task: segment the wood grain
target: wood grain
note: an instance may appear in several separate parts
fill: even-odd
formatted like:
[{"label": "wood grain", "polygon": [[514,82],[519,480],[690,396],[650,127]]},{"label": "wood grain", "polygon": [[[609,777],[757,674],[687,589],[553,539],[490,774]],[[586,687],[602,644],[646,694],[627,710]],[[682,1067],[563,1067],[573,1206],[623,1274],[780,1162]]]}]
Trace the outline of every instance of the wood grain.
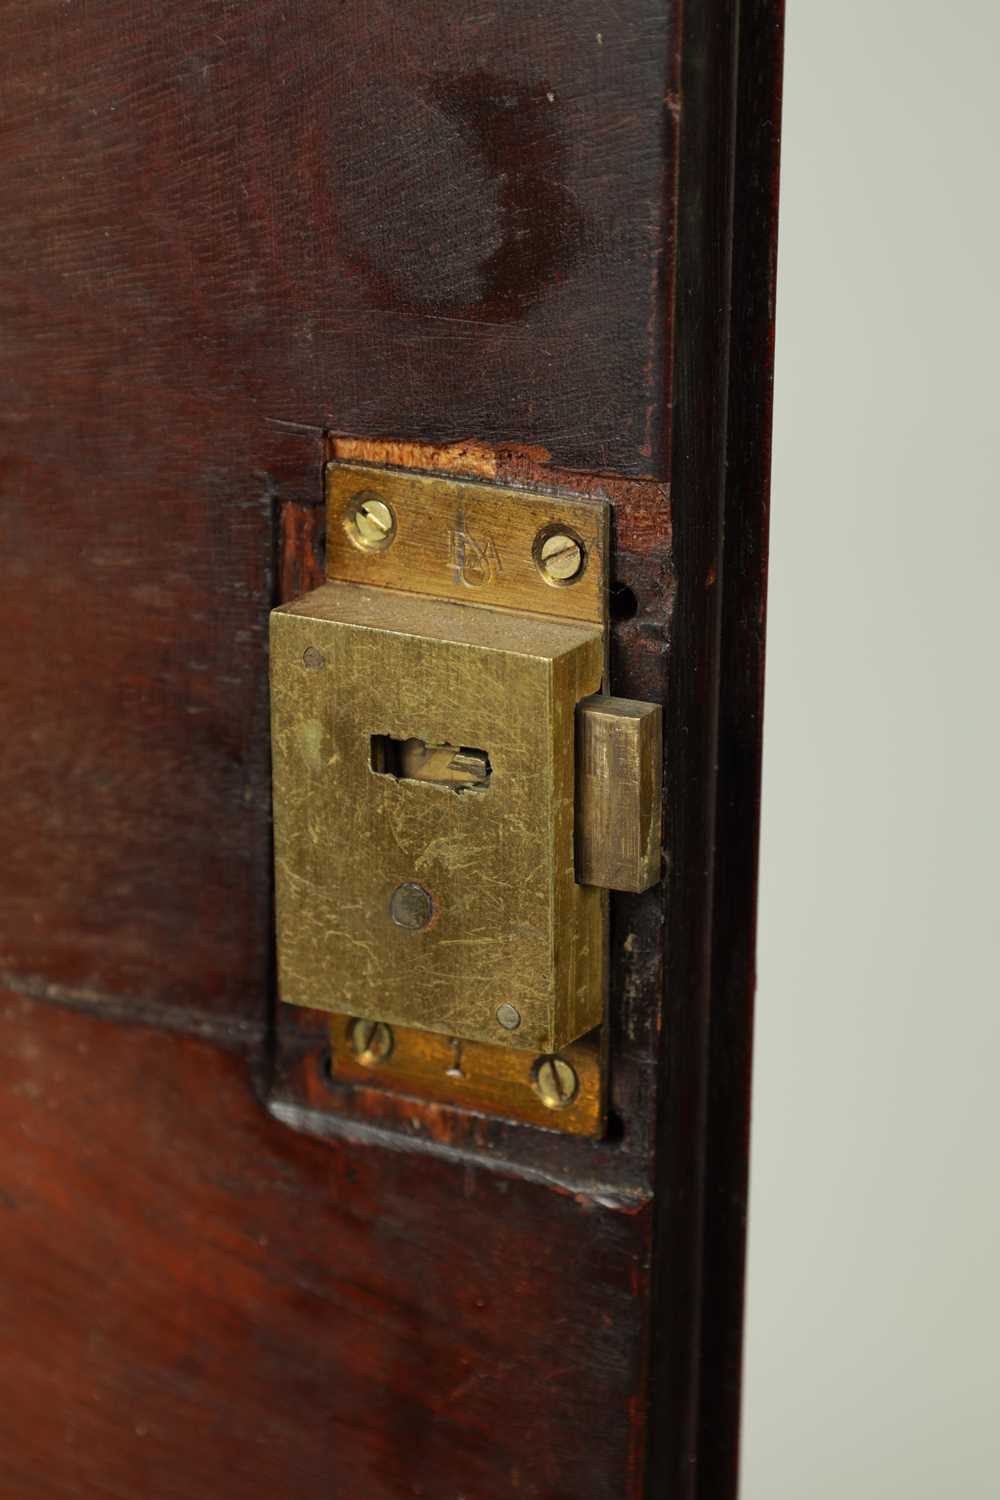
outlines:
[{"label": "wood grain", "polygon": [[554,462],[633,475],[667,469],[663,319],[672,200],[666,168],[673,120],[664,60],[676,42],[671,8],[633,0],[610,27],[599,1],[518,0],[461,14],[435,0],[397,6],[256,0],[252,6],[112,0],[96,9],[29,0],[0,14],[4,107],[0,317],[4,330],[0,425],[5,524],[0,573],[6,612],[0,694],[17,732],[2,739],[0,836],[9,854],[0,870],[0,970],[40,994],[154,1011],[169,1021],[216,1028],[262,1020],[270,967],[268,788],[264,628],[274,589],[274,500],[319,500],[322,433],[397,434],[442,445],[470,439],[551,453]]},{"label": "wood grain", "polygon": [[[0,972],[17,992],[0,1002],[0,1497],[16,1500],[332,1495],[333,1500],[492,1500],[507,1493],[543,1500],[734,1500],[735,1474],[770,358],[775,104],[781,9],[766,0],[685,5],[647,0],[510,0],[463,9],[434,0],[321,3],[107,0],[99,8],[26,0],[1,10],[0,477],[3,501],[0,786]],[[611,903],[610,1113],[606,1140],[571,1139],[324,1077],[325,1017],[284,1013],[269,1033],[273,970],[265,641],[267,611],[323,580],[322,463],[332,454],[607,498],[612,512],[612,691],[666,704],[668,886]]]},{"label": "wood grain", "polygon": [[493,1500],[499,1490],[533,1500],[636,1500],[641,1491],[627,1412],[641,1408],[649,1214],[616,1212],[510,1177],[350,1142],[317,1145],[268,1119],[251,1093],[244,1063],[206,1044],[4,996],[0,1000],[0,1307],[0,1495],[5,1500],[177,1499],[179,1495],[247,1500],[317,1491],[333,1500],[403,1500],[419,1488],[426,1500]]}]

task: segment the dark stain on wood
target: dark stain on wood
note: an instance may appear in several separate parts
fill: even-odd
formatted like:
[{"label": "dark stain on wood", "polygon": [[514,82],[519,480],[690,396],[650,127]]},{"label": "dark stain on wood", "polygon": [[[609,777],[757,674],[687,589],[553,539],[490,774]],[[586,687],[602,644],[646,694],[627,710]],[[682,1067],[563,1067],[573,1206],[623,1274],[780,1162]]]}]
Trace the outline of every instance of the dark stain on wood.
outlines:
[{"label": "dark stain on wood", "polygon": [[339,240],[362,274],[374,304],[390,310],[447,315],[468,320],[517,319],[568,275],[583,246],[583,214],[566,183],[565,107],[545,79],[530,84],[478,70],[464,74],[437,73],[409,84],[378,78],[361,82],[355,92],[334,91],[328,125],[332,210]]}]

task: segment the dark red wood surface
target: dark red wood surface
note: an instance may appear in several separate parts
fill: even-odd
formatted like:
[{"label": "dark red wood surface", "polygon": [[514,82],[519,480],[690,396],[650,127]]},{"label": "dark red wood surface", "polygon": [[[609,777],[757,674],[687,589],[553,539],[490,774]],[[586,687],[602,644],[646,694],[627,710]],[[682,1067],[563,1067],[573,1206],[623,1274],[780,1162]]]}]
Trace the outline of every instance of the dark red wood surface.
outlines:
[{"label": "dark red wood surface", "polygon": [[0,997],[0,1319],[0,1493],[8,1500],[56,1500],[79,1495],[139,1500],[250,1500],[311,1492],[351,1500],[388,1500],[403,1495],[615,1500],[639,1492],[638,1412],[643,1402],[650,1213],[612,1214],[511,1177],[358,1144],[308,1142],[266,1116],[251,1090],[246,1061],[203,1041],[110,1022],[6,994]]},{"label": "dark red wood surface", "polygon": [[[0,8],[0,574],[6,618],[0,637],[0,1296],[0,1497],[255,1497],[315,1491],[343,1500],[492,1500],[507,1493],[547,1500],[730,1500],[733,1496],[753,882],[759,661],[773,205],[776,14],[769,0],[679,6],[664,0],[514,0],[462,10],[439,0],[140,4],[77,7],[27,0]],[[597,1145],[323,1083],[321,1019],[274,1015],[265,637],[269,606],[309,588],[322,570],[321,461],[329,434],[473,445],[517,482],[603,490],[614,504],[613,689],[667,702],[667,883],[612,904],[611,1131]],[[756,377],[734,378],[730,343]],[[754,583],[724,591],[746,564]]]},{"label": "dark red wood surface", "polygon": [[609,27],[599,1],[517,0],[460,15],[437,0],[392,7],[367,3],[182,3],[70,7],[32,0],[0,13],[3,166],[0,313],[3,328],[2,445],[8,527],[0,567],[13,650],[4,652],[0,693],[25,733],[4,738],[2,772],[20,791],[0,809],[5,922],[0,966],[19,981],[209,1017],[258,1016],[267,973],[269,876],[264,632],[271,591],[273,497],[318,494],[318,433],[323,429],[443,440],[473,437],[537,444],[561,462],[629,474],[664,469],[664,334],[670,235],[670,59],[676,43],[671,8],[641,0]]}]

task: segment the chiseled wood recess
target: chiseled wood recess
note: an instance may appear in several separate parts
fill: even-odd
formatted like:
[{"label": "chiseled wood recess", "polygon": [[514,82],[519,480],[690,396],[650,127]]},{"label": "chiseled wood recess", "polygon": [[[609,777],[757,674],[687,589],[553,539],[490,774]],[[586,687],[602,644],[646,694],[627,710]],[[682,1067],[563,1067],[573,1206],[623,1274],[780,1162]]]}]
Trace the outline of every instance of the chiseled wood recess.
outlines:
[{"label": "chiseled wood recess", "polygon": [[[279,1118],[324,1135],[348,1129],[367,1138],[430,1145],[469,1162],[515,1164],[522,1173],[601,1201],[635,1207],[652,1194],[652,1136],[655,1124],[653,1076],[657,1061],[663,887],[638,896],[614,895],[611,905],[610,1138],[597,1144],[459,1111],[436,1099],[424,1102],[387,1093],[374,1073],[368,1086],[330,1088],[324,1068],[326,1024],[322,1016],[285,1005],[277,1007],[277,1052],[269,1104]],[[612,623],[612,683],[632,696],[663,701],[666,669],[665,641],[672,599],[669,492],[658,481],[621,481],[554,468],[534,454],[466,443],[450,446],[329,436],[326,455],[495,479],[576,492],[598,491],[614,500],[619,571],[625,566],[639,599],[634,617]],[[292,503],[283,509],[279,579],[298,589],[317,587],[323,580],[323,510]]]},{"label": "chiseled wood recess", "polygon": [[[699,1379],[707,1453],[698,1500],[733,1500],[737,1339],[701,1302],[740,1267],[755,825],[734,806],[756,795],[756,738],[735,743],[759,710],[760,583],[771,302],[759,299],[773,240],[774,87],[778,15],[770,0],[712,0],[680,7],[671,0],[506,0],[465,9],[442,3],[108,0],[97,9],[27,0],[0,13],[4,234],[0,247],[0,482],[3,498],[0,785],[0,1296],[0,1500],[190,1496],[239,1500],[312,1491],[343,1500],[625,1500],[696,1495]],[[597,1145],[361,1089],[331,1091],[322,1076],[323,1016],[273,1016],[266,613],[321,579],[323,443],[338,453],[608,496],[614,505],[612,684],[622,696],[669,700],[666,888],[612,902],[611,1137]],[[747,535],[754,580],[722,602],[722,504]],[[735,750],[717,790],[714,695],[720,660],[742,685],[717,705]],[[722,1027],[708,1028],[709,951],[731,936]],[[743,384],[728,360],[729,271],[754,308],[736,318]],[[739,854],[738,892],[706,859],[711,829]],[[721,473],[725,447],[747,487],[735,509]],[[736,221],[754,225],[728,261],[736,157]],[[733,117],[737,49],[752,61]],[[739,540],[726,533],[726,567],[740,568]],[[725,382],[740,434],[726,437]],[[727,922],[712,928],[711,880]]]}]

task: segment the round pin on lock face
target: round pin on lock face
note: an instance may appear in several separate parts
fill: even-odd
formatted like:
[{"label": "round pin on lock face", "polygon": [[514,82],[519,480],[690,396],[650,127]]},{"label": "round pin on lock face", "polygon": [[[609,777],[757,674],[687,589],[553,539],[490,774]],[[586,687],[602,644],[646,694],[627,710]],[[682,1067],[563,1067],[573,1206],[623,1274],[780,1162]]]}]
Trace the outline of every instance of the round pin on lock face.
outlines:
[{"label": "round pin on lock face", "polygon": [[389,913],[392,920],[398,927],[412,931],[422,930],[429,924],[434,914],[434,901],[429,892],[417,882],[407,882],[398,886],[392,894],[389,904]]}]

